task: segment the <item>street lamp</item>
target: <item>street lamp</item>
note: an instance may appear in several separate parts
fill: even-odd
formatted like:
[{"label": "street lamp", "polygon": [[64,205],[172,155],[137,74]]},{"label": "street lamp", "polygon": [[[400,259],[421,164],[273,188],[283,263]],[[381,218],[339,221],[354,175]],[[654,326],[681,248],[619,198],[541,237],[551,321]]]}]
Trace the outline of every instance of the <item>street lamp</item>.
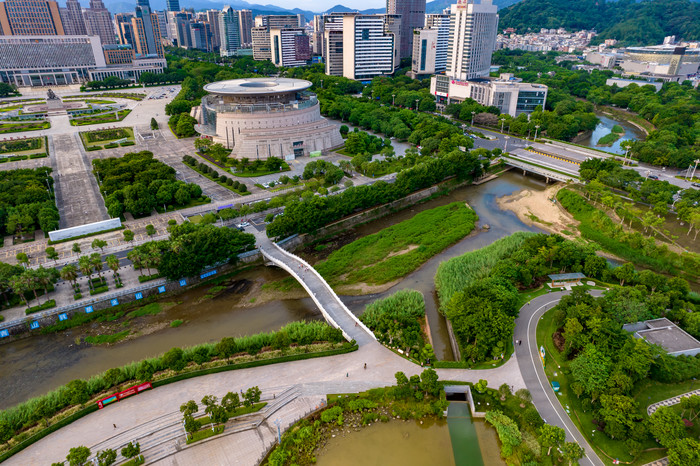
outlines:
[{"label": "street lamp", "polygon": [[540,125],[536,125],[535,127],[536,129],[535,136],[533,141],[536,141],[537,137],[537,134],[540,127]]},{"label": "street lamp", "polygon": [[510,136],[505,136],[504,139],[505,139],[504,152],[507,153],[507,147],[508,141],[510,138]]},{"label": "street lamp", "polygon": [[501,133],[503,133],[503,128],[505,121],[505,120],[503,117],[501,120],[500,118],[501,124]]},{"label": "street lamp", "polygon": [[323,88],[323,79],[321,79],[320,82],[321,86],[320,86],[322,90]]},{"label": "street lamp", "polygon": [[418,111],[418,104],[420,100],[421,99],[417,99],[415,100],[416,104],[416,111]]},{"label": "street lamp", "polygon": [[474,125],[474,117],[476,113],[477,112],[473,111],[469,113],[471,113],[471,127],[475,126]]},{"label": "street lamp", "polygon": [[395,94],[392,94],[392,106],[395,106]]}]

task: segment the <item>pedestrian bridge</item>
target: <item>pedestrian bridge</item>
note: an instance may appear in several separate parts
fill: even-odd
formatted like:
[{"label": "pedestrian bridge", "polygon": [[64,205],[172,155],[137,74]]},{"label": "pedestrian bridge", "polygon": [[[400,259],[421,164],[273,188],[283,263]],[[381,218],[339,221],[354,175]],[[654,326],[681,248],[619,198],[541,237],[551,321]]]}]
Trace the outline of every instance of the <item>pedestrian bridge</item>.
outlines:
[{"label": "pedestrian bridge", "polygon": [[346,339],[350,340],[354,339],[360,346],[377,341],[375,335],[349,310],[319,273],[305,261],[299,257],[286,251],[275,243],[268,240],[263,244],[258,243],[258,248],[264,258],[276,266],[285,270],[301,284],[320,310],[326,320],[331,326],[341,329]]}]

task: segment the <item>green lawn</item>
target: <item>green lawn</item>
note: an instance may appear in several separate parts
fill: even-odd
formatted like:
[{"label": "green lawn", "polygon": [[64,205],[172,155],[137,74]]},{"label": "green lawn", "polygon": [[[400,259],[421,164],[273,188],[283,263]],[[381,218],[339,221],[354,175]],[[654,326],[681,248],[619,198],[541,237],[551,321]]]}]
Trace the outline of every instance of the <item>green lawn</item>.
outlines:
[{"label": "green lawn", "polygon": [[234,176],[241,177],[255,177],[285,172],[290,170],[289,166],[286,162],[282,162],[281,170],[269,170],[249,171],[237,172],[233,173]]},{"label": "green lawn", "polygon": [[203,430],[198,431],[193,434],[191,434],[187,441],[188,445],[207,438],[223,433],[224,429],[224,425],[215,426],[213,430],[211,428],[207,428]]},{"label": "green lawn", "polygon": [[118,117],[115,117],[114,112],[105,113],[101,113],[96,115],[89,115],[81,117],[77,117],[73,119],[71,119],[70,124],[74,126],[80,126],[96,124],[101,124],[117,122],[122,121],[132,111],[128,109],[118,111]]},{"label": "green lawn", "polygon": [[14,122],[0,123],[0,134],[7,133],[29,131],[34,131],[38,130],[47,129],[51,126],[50,122],[42,120],[29,120],[31,121],[18,122]]},{"label": "green lawn", "polygon": [[333,285],[346,285],[358,283],[383,284],[399,278],[416,269],[431,257],[473,232],[478,216],[462,202],[456,202],[419,213],[412,218],[355,241],[332,253],[327,259],[315,266],[319,273]]},{"label": "green lawn", "polygon": [[[129,127],[121,127],[108,130],[101,130],[80,132],[80,137],[83,144],[86,149],[97,146],[104,146],[115,141],[123,139],[126,137],[127,141],[134,142],[134,137],[133,128]],[[109,132],[119,131],[118,137],[109,137]],[[93,139],[91,142],[88,134],[92,134]]]}]

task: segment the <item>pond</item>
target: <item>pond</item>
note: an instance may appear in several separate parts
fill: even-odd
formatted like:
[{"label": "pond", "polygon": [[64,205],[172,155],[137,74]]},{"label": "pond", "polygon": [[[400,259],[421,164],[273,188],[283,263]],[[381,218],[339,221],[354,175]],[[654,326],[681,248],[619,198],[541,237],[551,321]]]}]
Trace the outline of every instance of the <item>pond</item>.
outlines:
[{"label": "pond", "polygon": [[[593,131],[577,138],[573,142],[577,144],[612,153],[619,154],[624,154],[625,150],[621,148],[620,143],[625,140],[641,140],[645,138],[645,133],[634,125],[624,120],[616,120],[605,114],[599,113],[595,114],[600,120],[600,122]],[[610,133],[615,124],[620,126],[626,131],[623,135],[609,147],[597,146],[599,139]]]}]

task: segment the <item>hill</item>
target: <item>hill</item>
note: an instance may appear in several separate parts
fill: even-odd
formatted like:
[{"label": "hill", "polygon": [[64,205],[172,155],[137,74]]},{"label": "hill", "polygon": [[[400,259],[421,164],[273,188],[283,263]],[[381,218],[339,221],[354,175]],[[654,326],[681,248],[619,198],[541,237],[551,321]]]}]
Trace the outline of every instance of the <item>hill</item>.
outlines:
[{"label": "hill", "polygon": [[700,3],[687,0],[645,0],[638,2],[631,0],[608,1],[602,0],[524,0],[500,11],[499,28],[513,27],[519,32],[536,31],[542,28],[595,29],[599,34],[596,40],[600,42],[608,38],[618,39],[622,45],[650,45],[662,43],[664,37],[671,35],[688,40],[700,40]]}]

